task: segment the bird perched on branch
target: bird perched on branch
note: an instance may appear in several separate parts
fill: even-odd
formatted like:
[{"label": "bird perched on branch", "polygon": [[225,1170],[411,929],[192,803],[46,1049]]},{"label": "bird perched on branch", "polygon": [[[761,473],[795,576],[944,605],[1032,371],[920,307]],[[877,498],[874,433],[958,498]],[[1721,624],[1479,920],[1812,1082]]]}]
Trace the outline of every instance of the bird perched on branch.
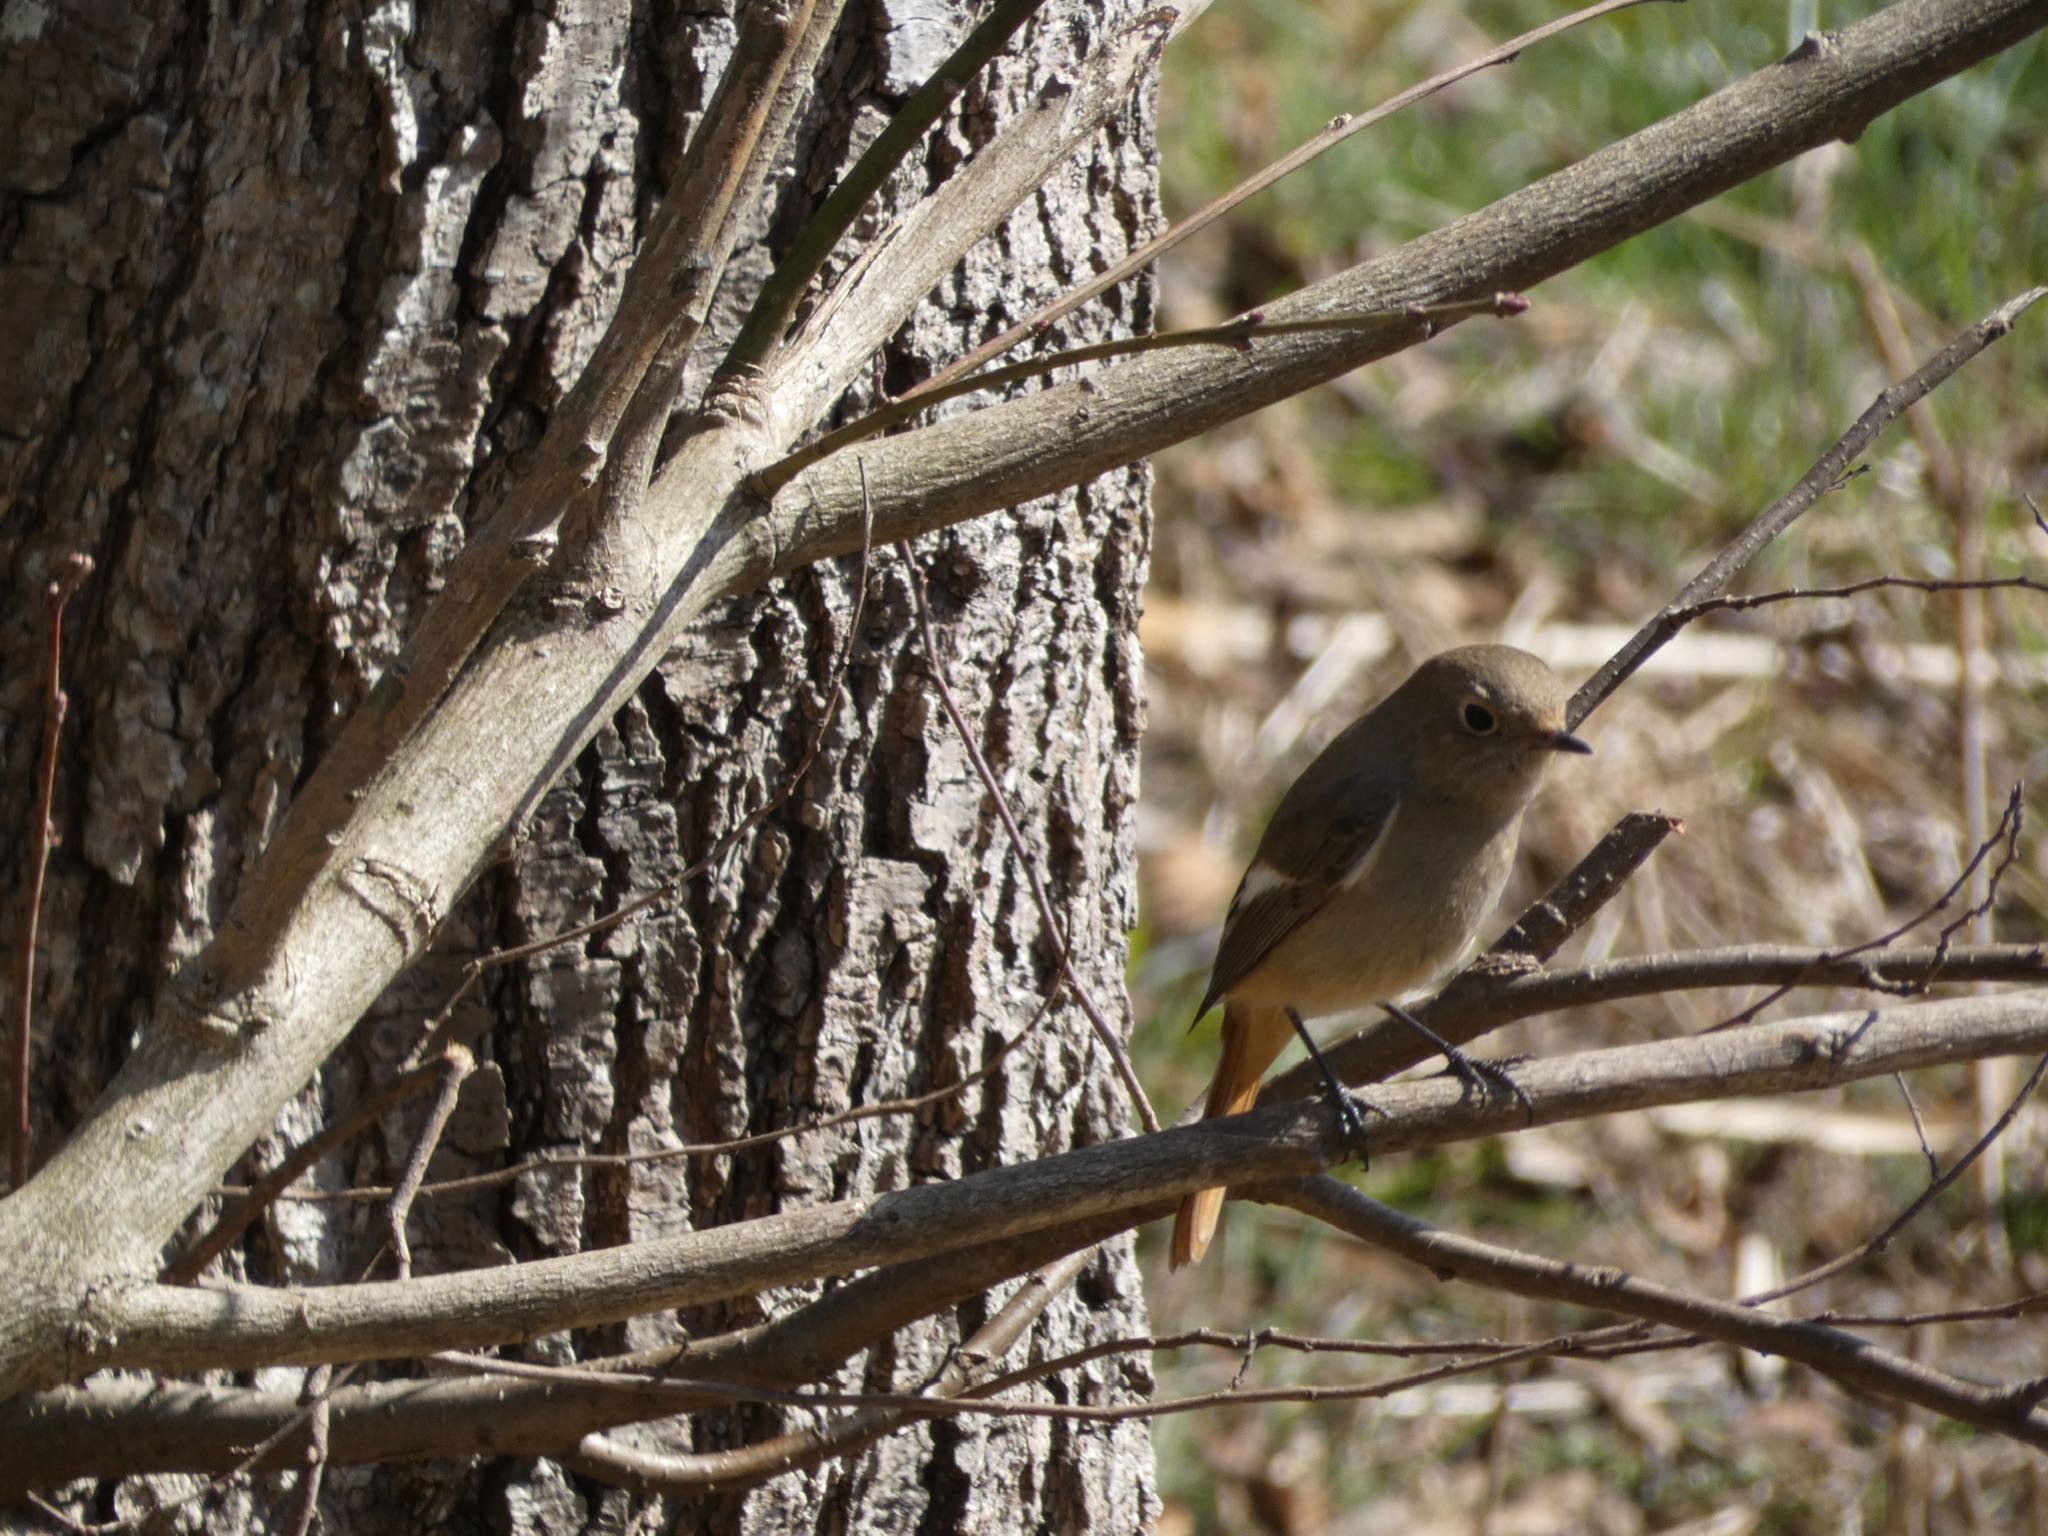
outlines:
[{"label": "bird perched on branch", "polygon": [[[1234,1115],[1252,1107],[1267,1067],[1295,1032],[1314,1050],[1301,1019],[1392,1001],[1439,975],[1458,958],[1502,893],[1513,859],[1522,818],[1553,755],[1592,751],[1566,727],[1567,688],[1545,663],[1526,652],[1499,644],[1449,650],[1422,663],[1402,685],[1335,738],[1286,791],[1231,902],[1208,988],[1195,1018],[1223,1002],[1222,1051],[1204,1117]],[[1188,1196],[1179,1209],[1172,1238],[1172,1266],[1197,1262],[1211,1243],[1225,1191],[1215,1187]]]}]

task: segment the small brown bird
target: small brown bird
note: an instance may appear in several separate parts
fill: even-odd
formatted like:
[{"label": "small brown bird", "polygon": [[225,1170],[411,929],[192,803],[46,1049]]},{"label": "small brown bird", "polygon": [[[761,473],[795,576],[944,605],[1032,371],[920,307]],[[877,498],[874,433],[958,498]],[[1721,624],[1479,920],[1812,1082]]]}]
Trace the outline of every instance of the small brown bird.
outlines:
[{"label": "small brown bird", "polygon": [[[1223,1002],[1222,1055],[1208,1096],[1205,1118],[1241,1113],[1253,1105],[1266,1069],[1295,1032],[1289,1014],[1313,1017],[1391,1001],[1439,975],[1457,959],[1499,897],[1511,867],[1522,817],[1553,754],[1592,751],[1565,727],[1566,687],[1541,660],[1512,646],[1480,645],[1450,650],[1423,663],[1401,686],[1336,737],[1287,790],[1230,905],[1209,984],[1196,1018]],[[1188,1196],[1178,1211],[1171,1247],[1174,1268],[1200,1260],[1213,1237],[1225,1191],[1215,1187]]]}]

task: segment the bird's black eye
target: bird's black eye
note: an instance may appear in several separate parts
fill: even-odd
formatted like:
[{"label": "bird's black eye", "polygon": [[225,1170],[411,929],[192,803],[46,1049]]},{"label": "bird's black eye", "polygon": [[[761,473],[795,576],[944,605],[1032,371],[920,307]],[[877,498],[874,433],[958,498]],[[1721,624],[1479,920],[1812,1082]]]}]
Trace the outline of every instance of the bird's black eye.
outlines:
[{"label": "bird's black eye", "polygon": [[1476,735],[1490,735],[1498,728],[1498,720],[1493,711],[1474,699],[1465,703],[1461,712],[1461,718],[1467,729]]}]

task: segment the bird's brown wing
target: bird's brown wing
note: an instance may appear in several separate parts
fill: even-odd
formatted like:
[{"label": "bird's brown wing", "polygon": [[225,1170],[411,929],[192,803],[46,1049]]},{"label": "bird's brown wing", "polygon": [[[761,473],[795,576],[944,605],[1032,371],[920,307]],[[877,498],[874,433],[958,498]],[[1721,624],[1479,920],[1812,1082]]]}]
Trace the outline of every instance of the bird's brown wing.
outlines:
[{"label": "bird's brown wing", "polygon": [[1383,779],[1369,783],[1333,767],[1341,758],[1327,751],[1292,787],[1277,810],[1229,908],[1213,971],[1197,1019],[1261,964],[1273,949],[1323,905],[1332,892],[1360,878],[1381,848],[1399,810],[1399,793]]}]

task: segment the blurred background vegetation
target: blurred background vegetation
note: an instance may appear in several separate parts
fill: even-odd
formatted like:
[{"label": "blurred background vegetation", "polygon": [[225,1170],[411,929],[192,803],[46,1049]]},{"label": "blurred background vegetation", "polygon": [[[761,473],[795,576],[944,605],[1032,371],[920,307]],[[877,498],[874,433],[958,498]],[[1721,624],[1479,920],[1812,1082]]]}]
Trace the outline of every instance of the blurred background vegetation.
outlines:
[{"label": "blurred background vegetation", "polygon": [[[1833,145],[1537,289],[1521,319],[1480,321],[1163,458],[1144,636],[1152,670],[1141,836],[1144,912],[1131,975],[1143,1071],[1164,1114],[1199,1094],[1215,1057],[1215,1020],[1187,1035],[1228,897],[1273,800],[1317,748],[1425,654],[1494,637],[1535,648],[1576,681],[1814,459],[1877,395],[1965,325],[2048,274],[2048,61],[2036,42],[1911,101],[1848,145]],[[1632,808],[1669,810],[1687,824],[1564,959],[1748,942],[1839,943],[1869,938],[1919,912],[1955,878],[2013,786],[2048,766],[2048,598],[1885,593],[1718,617],[1693,631],[1585,726],[1600,755],[1555,772],[1497,926]],[[1781,1363],[1710,1349],[1545,1365],[1382,1401],[1209,1411],[1159,1420],[1165,1532],[1380,1533],[2048,1531],[2048,1467],[2014,1445],[1845,1394]],[[1834,1257],[1876,1235],[1928,1178],[1899,1086],[1876,1082],[1843,1094],[1617,1117],[1374,1166],[1368,1189],[1458,1231],[1727,1296]],[[1599,21],[1369,130],[1185,248],[1165,274],[1163,325],[1199,325],[1262,302],[1471,211],[1782,56],[1809,30],[1850,24],[1878,6],[1699,0]],[[1869,474],[1820,504],[1745,577],[1744,590],[1983,571],[2048,575],[2048,540],[2025,501],[2048,502],[2048,314],[2040,310],[1880,442]],[[1168,210],[1183,215],[1321,127],[1561,12],[1562,4],[1221,0],[1167,55],[1161,126]],[[1208,1262],[1170,1279],[1156,1246],[1155,1327],[1275,1328],[1364,1339],[1536,1338],[1595,1319],[1434,1279],[1283,1214],[1233,1204]],[[1796,1315],[1985,1306],[2048,1288],[2042,1125],[2024,1118],[1984,1178],[1959,1184],[1880,1256],[1785,1304]],[[1554,1052],[1703,1029],[1751,999],[1701,993],[1533,1021],[1485,1042],[1488,1052]],[[2048,1374],[2048,1337],[2024,1319],[1885,1332],[1886,1341],[1964,1374]],[[2004,1069],[1921,1074],[1909,1087],[1935,1153],[1952,1160],[2020,1079]],[[2040,941],[2048,908],[2048,842],[2028,832],[1982,936]],[[1259,1351],[1246,1384],[1370,1381],[1415,1363]],[[1161,1397],[1223,1386],[1245,1363],[1230,1350],[1160,1354]],[[1777,1005],[1777,1017],[1849,1004],[1810,988]],[[1976,632],[1991,661],[1959,681]]]}]

